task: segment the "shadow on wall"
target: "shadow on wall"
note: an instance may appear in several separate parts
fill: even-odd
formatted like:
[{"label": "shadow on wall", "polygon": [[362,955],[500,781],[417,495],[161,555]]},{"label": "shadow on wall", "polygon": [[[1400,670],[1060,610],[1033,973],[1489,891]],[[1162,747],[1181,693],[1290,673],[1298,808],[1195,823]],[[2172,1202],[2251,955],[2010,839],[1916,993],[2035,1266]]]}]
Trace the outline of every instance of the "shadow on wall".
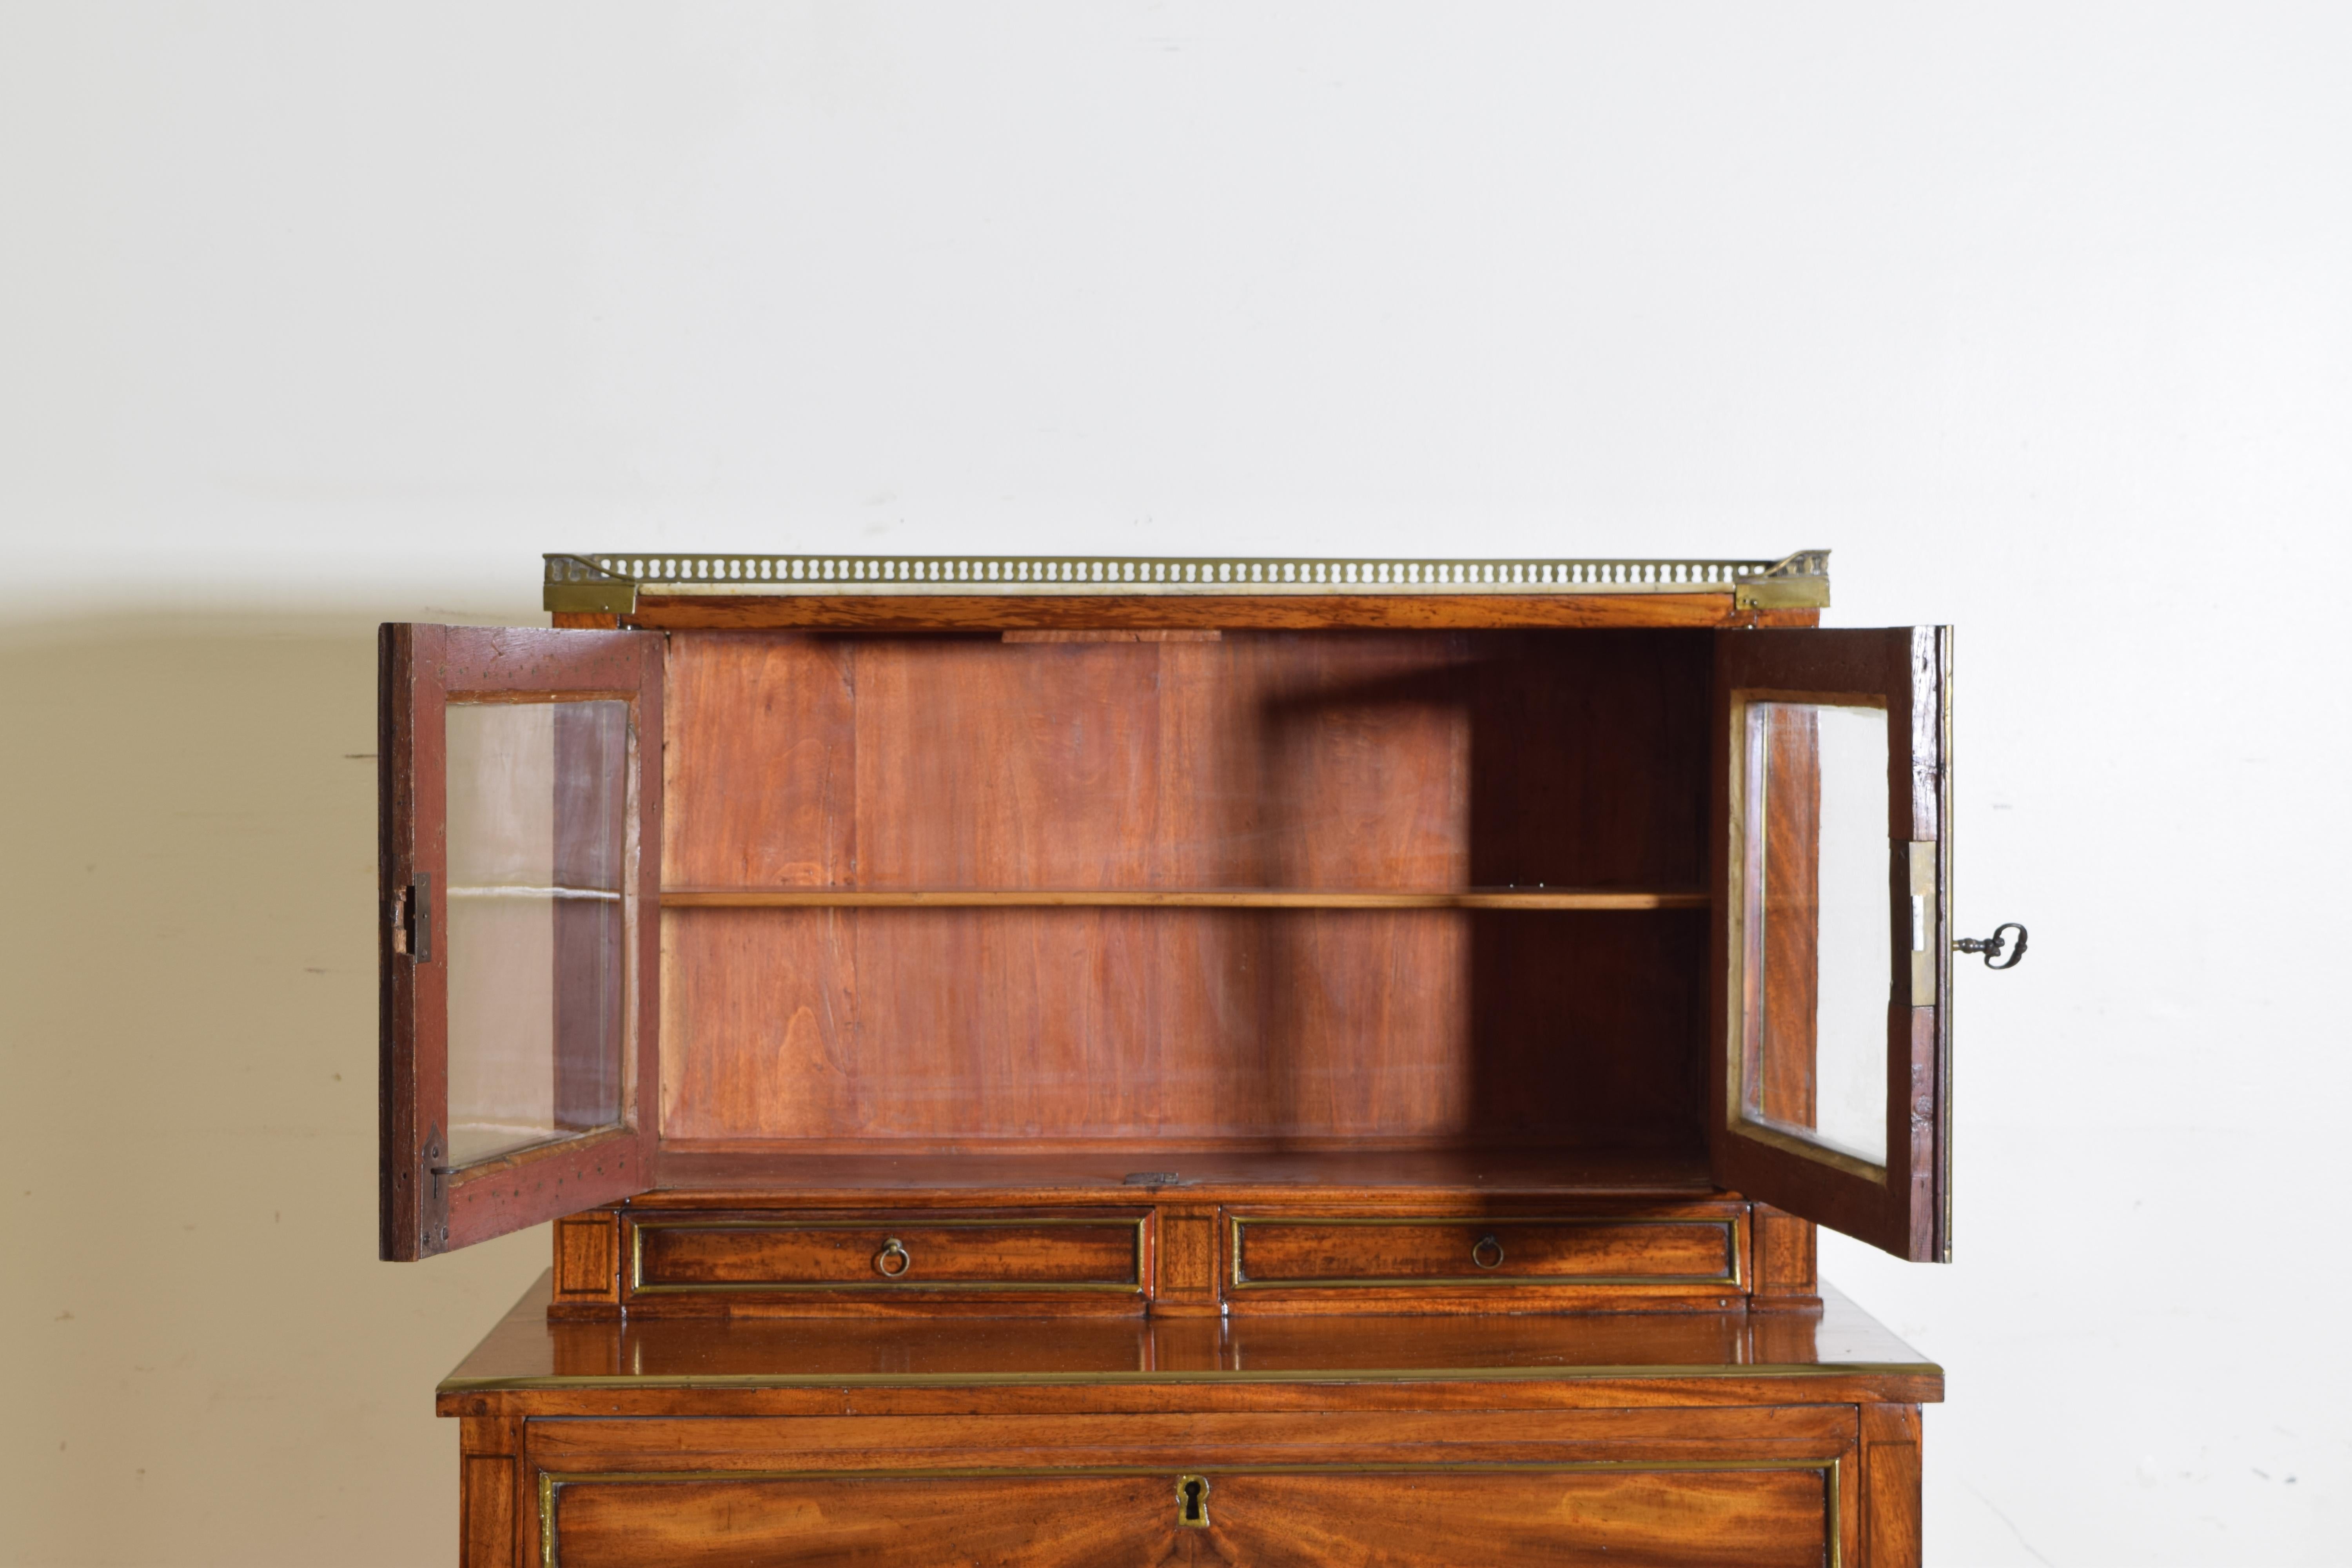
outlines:
[{"label": "shadow on wall", "polygon": [[431,1388],[546,1265],[543,1229],[419,1265],[379,1264],[375,1248],[374,619],[121,616],[0,631],[0,1028],[10,1134],[0,1145],[5,1225],[0,1290],[11,1354],[0,1490],[11,1563],[141,1564],[416,1564],[456,1556],[455,1429],[431,1414]]}]

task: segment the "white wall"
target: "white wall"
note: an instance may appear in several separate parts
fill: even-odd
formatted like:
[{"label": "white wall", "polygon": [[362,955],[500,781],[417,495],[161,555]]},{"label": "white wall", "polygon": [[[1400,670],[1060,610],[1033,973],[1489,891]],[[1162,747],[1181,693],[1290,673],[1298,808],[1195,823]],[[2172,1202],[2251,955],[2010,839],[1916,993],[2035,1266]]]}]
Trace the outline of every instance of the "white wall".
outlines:
[{"label": "white wall", "polygon": [[1938,1564],[2340,1563],[2352,1520],[2338,1131],[2352,1079],[2344,1018],[2347,708],[2336,626],[2352,583],[2352,11],[2331,5],[1154,5],[113,4],[0,2],[0,613],[6,1095],[0,1308],[26,1374],[0,1403],[0,1556],[26,1563],[427,1563],[450,1554],[454,1440],[424,1390],[541,1264],[537,1237],[407,1270],[372,1263],[369,931],[368,616],[534,617],[536,552],[556,548],[1320,550],[1669,554],[1833,547],[1837,624],[1959,623],[1961,924],[2032,923],[2025,966],[1959,980],[1959,1263],[1916,1268],[1831,1244],[1828,1272],[1950,1370],[1951,1400],[1927,1416],[1929,1549]]}]

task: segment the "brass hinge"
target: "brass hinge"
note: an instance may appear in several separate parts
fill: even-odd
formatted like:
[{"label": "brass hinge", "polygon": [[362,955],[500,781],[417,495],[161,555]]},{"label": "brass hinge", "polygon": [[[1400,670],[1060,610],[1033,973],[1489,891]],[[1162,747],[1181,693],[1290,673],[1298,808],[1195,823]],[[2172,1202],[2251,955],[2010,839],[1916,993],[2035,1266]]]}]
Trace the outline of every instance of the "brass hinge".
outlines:
[{"label": "brass hinge", "polygon": [[1937,875],[1937,841],[1908,841],[1908,881],[1911,919],[1910,947],[1910,1005],[1916,1007],[1936,1005],[1938,975]]}]

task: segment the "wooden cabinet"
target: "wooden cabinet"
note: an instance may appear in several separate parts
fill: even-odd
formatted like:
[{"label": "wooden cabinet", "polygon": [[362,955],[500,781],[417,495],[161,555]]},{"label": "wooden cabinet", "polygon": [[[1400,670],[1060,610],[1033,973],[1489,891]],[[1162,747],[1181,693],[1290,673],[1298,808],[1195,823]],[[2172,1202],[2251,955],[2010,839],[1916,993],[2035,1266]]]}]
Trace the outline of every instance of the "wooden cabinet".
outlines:
[{"label": "wooden cabinet", "polygon": [[412,1259],[554,1219],[551,1276],[441,1392],[464,1427],[467,1563],[1905,1563],[1916,1561],[1917,1409],[1941,1375],[1819,1288],[1814,1223],[1916,1259],[1949,1254],[1948,633],[1820,630],[1826,556],[1763,563],[550,556],[551,631],[389,626],[383,636],[383,1255]]}]

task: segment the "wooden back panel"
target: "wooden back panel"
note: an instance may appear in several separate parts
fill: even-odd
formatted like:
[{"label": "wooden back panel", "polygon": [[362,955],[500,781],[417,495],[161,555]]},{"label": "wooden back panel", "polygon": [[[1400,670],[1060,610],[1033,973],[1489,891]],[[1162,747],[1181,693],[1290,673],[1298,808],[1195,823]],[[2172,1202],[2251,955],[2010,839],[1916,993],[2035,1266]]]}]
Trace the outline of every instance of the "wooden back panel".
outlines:
[{"label": "wooden back panel", "polygon": [[[1229,632],[1219,641],[1009,643],[990,636],[674,633],[669,658],[664,884],[672,888],[1433,889],[1502,885],[1689,889],[1702,878],[1709,642],[1704,633]],[[663,1126],[669,1141],[792,1140],[802,1146],[1021,1146],[1139,1139],[1181,1142],[1682,1141],[1697,1137],[1706,933],[1704,911],[704,909],[666,915]]]}]

